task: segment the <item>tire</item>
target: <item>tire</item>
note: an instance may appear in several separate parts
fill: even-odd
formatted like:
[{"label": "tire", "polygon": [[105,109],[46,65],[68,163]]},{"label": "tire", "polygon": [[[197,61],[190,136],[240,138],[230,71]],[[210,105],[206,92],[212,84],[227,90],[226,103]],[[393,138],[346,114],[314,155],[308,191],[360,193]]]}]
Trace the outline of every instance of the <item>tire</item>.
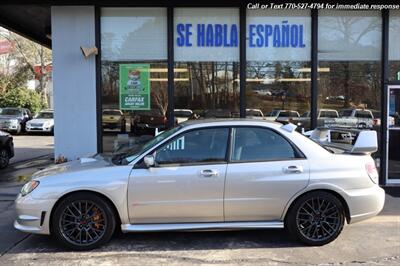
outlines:
[{"label": "tire", "polygon": [[1,149],[0,152],[0,169],[2,169],[8,166],[10,158],[10,155],[8,150],[6,149]]},{"label": "tire", "polygon": [[[62,244],[70,249],[79,250],[90,250],[98,247],[108,242],[111,238],[115,230],[116,225],[116,221],[113,210],[109,203],[107,201],[93,193],[87,192],[77,192],[63,199],[56,207],[52,216],[51,223],[51,231],[55,238]],[[86,214],[86,218],[82,217]],[[79,214],[78,210],[82,211]]]},{"label": "tire", "polygon": [[332,194],[324,191],[314,191],[306,194],[302,196],[293,203],[289,210],[285,220],[285,226],[293,237],[308,245],[315,246],[321,246],[331,242],[337,238],[341,232],[343,228],[345,220],[345,213],[344,208],[340,200]]},{"label": "tire", "polygon": [[367,127],[366,123],[359,123],[357,126],[358,129],[366,129]]}]

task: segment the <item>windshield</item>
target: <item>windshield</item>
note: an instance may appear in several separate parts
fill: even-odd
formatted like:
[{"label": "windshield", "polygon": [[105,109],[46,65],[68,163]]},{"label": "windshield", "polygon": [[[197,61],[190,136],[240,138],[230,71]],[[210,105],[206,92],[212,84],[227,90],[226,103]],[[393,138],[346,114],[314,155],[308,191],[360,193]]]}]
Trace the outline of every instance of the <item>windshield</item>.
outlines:
[{"label": "windshield", "polygon": [[121,115],[120,111],[116,110],[104,110],[103,113],[103,115],[110,115],[119,116]]},{"label": "windshield", "polygon": [[17,109],[3,108],[5,109],[1,109],[0,114],[1,115],[20,115],[22,114],[21,110]]},{"label": "windshield", "polygon": [[187,117],[187,118],[191,116],[192,114],[192,112],[190,111],[174,111],[174,115],[177,117]]},{"label": "windshield", "polygon": [[267,116],[273,117],[278,115],[279,113],[279,111],[275,111],[277,110],[269,112]]},{"label": "windshield", "polygon": [[135,159],[141,154],[146,151],[150,149],[155,145],[167,138],[182,128],[180,125],[169,130],[167,130],[158,135],[150,140],[146,142],[139,143],[133,147],[128,149],[123,152],[118,153],[113,155],[112,160],[113,163],[119,165],[123,164],[125,165],[130,163]]},{"label": "windshield", "polygon": [[352,110],[351,109],[349,110],[341,110],[340,112],[340,116],[343,117],[351,116],[352,114]]},{"label": "windshield", "polygon": [[40,112],[36,117],[36,118],[45,119],[53,119],[53,113],[51,112]]},{"label": "windshield", "polygon": [[301,117],[309,117],[310,112],[309,114],[309,112],[306,112],[302,114]]}]

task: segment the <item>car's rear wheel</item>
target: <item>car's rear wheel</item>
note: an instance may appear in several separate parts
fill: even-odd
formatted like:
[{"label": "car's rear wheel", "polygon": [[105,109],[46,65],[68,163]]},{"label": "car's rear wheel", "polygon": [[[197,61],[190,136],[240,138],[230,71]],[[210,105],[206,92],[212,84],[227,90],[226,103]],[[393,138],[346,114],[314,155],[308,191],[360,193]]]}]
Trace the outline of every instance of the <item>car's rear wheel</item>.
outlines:
[{"label": "car's rear wheel", "polygon": [[9,163],[10,157],[9,151],[6,149],[0,149],[0,169],[7,167]]},{"label": "car's rear wheel", "polygon": [[79,192],[66,197],[58,204],[54,212],[51,223],[52,234],[64,245],[75,250],[89,250],[97,247],[109,241],[112,236],[115,229],[115,219],[113,211],[109,203],[102,198],[92,193]]},{"label": "car's rear wheel", "polygon": [[345,217],[344,207],[339,199],[331,193],[323,191],[316,191],[305,194],[295,201],[291,207],[286,217],[285,224],[290,234],[299,240],[309,245],[319,246],[324,245],[336,239],[342,231],[344,225]]}]

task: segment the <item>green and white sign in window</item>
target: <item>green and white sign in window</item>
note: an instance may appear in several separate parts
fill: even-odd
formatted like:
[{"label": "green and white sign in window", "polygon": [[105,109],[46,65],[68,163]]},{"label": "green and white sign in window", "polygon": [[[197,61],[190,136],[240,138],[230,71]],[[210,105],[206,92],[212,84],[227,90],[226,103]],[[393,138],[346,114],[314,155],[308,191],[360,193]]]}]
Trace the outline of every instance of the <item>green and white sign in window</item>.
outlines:
[{"label": "green and white sign in window", "polygon": [[150,64],[119,64],[119,86],[120,110],[150,110],[150,78],[149,80]]}]

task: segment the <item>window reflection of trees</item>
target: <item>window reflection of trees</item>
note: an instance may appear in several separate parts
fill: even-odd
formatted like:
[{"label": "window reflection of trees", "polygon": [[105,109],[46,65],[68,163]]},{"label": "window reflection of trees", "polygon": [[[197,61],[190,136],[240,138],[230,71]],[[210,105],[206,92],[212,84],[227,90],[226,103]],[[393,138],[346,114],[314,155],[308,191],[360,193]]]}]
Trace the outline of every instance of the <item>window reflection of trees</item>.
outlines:
[{"label": "window reflection of trees", "polygon": [[239,68],[239,64],[235,62],[178,62],[174,65],[176,69],[186,69],[187,71],[179,71],[175,72],[175,78],[174,82],[175,88],[175,108],[187,108],[202,111],[208,109],[226,109],[232,112],[239,112],[239,84],[238,80]]},{"label": "window reflection of trees", "polygon": [[321,16],[319,20],[319,24],[320,34],[319,39],[320,45],[319,56],[320,60],[319,67],[327,69],[329,71],[319,73],[319,99],[320,107],[337,109],[346,108],[368,108],[376,110],[380,110],[380,79],[381,23],[381,19],[379,13],[361,14],[357,12],[332,12],[327,16]]},{"label": "window reflection of trees", "polygon": [[302,113],[310,110],[310,92],[311,80],[310,76],[311,70],[309,62],[295,61],[249,61],[247,64],[247,81],[246,85],[247,107],[252,108],[261,109],[265,114],[275,109],[291,109]]}]

